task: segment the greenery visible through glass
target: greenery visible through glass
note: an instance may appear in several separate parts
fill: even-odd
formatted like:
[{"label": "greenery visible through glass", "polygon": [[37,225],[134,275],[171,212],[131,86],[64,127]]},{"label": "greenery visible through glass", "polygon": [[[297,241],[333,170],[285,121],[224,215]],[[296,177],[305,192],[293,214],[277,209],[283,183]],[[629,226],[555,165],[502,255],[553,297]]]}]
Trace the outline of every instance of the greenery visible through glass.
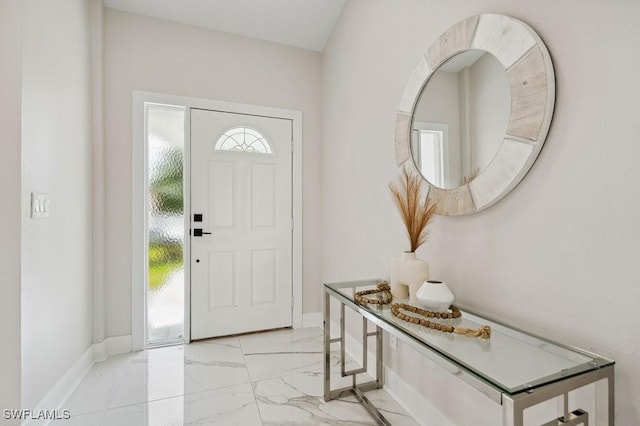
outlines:
[{"label": "greenery visible through glass", "polygon": [[184,109],[161,105],[147,105],[148,188],[148,245],[147,338],[149,344],[179,339],[184,336],[184,266],[183,262],[184,234],[183,154],[184,150]]},{"label": "greenery visible through glass", "polygon": [[[169,221],[173,218],[182,217],[183,213],[183,193],[182,150],[174,147],[167,147],[163,149],[160,145],[168,145],[156,135],[151,134],[149,138],[150,145],[155,145],[154,148],[159,148],[160,154],[155,165],[156,171],[150,176],[149,189],[149,204],[150,216],[154,219],[164,219]],[[162,226],[150,227],[149,240],[149,285],[152,290],[163,285],[174,271],[183,266],[183,256],[182,239],[174,235],[168,235],[167,230]]]}]

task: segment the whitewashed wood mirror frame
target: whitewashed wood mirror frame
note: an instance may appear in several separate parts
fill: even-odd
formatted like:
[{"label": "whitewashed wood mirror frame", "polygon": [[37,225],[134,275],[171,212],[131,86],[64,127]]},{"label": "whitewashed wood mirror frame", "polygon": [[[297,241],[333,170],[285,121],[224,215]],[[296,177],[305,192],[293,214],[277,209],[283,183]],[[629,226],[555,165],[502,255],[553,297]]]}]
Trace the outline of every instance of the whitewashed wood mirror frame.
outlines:
[{"label": "whitewashed wood mirror frame", "polygon": [[461,215],[474,213],[487,208],[502,199],[522,180],[535,161],[543,145],[551,123],[555,100],[555,79],[550,55],[542,40],[533,29],[518,19],[498,14],[484,14],[468,18],[451,27],[434,42],[420,59],[404,91],[396,121],[395,148],[397,166],[405,164],[417,169],[412,157],[411,144],[411,134],[415,109],[423,90],[435,72],[447,61],[460,53],[473,49],[487,52],[494,56],[504,68],[510,91],[510,113],[506,130],[497,153],[485,168],[470,181],[454,188],[438,187],[425,179],[429,187],[428,198],[437,204],[436,213],[440,215]]}]

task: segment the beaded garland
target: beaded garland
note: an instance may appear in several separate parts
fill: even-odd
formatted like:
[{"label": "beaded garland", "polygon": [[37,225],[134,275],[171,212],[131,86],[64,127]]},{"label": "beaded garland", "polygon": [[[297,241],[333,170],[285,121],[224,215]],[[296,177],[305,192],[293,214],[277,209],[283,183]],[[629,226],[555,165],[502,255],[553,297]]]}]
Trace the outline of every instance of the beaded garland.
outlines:
[{"label": "beaded garland", "polygon": [[463,335],[471,337],[479,337],[483,339],[488,339],[491,335],[491,328],[485,325],[476,330],[458,327],[448,324],[442,324],[425,319],[404,314],[399,310],[402,309],[429,318],[450,319],[462,317],[461,311],[455,305],[450,305],[451,312],[436,312],[428,311],[403,303],[394,303],[391,307],[392,314],[401,320],[416,324],[432,329],[445,332]]},{"label": "beaded garland", "polygon": [[[384,281],[378,283],[376,289],[368,290],[361,291],[354,293],[354,299],[359,302],[363,304],[380,304],[382,305],[391,303],[393,299],[388,282]],[[364,297],[366,295],[375,294],[382,293],[384,297],[377,299],[371,299]]]}]

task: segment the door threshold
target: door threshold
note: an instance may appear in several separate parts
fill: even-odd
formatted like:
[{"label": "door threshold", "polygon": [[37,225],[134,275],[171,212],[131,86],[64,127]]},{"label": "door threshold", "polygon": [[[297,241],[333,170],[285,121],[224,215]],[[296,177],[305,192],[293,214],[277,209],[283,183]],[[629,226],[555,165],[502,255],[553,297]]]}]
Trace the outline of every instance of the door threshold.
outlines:
[{"label": "door threshold", "polygon": [[145,350],[158,348],[165,347],[175,346],[187,344],[188,342],[185,341],[185,339],[177,339],[175,340],[171,340],[159,342],[151,343],[147,343],[146,347],[145,345]]},{"label": "door threshold", "polygon": [[293,329],[292,325],[291,326],[283,327],[269,329],[252,331],[241,333],[232,334],[212,337],[199,339],[192,339],[191,343],[196,342],[202,342],[211,340],[228,338],[233,337],[237,337],[258,334],[265,333],[282,330]]}]

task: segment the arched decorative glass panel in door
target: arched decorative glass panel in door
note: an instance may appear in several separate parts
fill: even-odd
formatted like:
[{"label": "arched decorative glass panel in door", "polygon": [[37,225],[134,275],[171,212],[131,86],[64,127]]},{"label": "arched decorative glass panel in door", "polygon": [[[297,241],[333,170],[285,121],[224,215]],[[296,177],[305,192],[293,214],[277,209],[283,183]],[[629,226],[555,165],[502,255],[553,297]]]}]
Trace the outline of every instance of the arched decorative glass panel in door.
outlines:
[{"label": "arched decorative glass panel in door", "polygon": [[225,151],[242,152],[266,154],[272,154],[273,152],[271,145],[264,135],[254,129],[246,127],[235,127],[226,131],[217,141],[214,149],[217,151]]}]

